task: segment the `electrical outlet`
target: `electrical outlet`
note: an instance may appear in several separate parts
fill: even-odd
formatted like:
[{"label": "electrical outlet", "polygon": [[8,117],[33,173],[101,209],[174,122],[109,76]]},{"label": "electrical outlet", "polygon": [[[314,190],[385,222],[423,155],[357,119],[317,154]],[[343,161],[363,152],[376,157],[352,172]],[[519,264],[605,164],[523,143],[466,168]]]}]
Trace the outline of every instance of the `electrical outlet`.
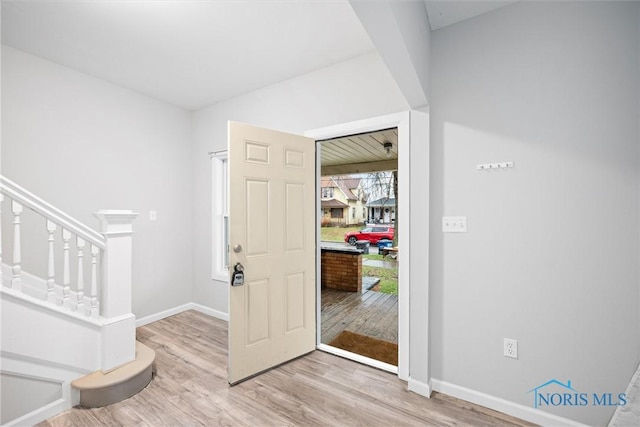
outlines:
[{"label": "electrical outlet", "polygon": [[513,339],[504,338],[504,356],[517,359],[518,357],[518,345],[517,340]]}]

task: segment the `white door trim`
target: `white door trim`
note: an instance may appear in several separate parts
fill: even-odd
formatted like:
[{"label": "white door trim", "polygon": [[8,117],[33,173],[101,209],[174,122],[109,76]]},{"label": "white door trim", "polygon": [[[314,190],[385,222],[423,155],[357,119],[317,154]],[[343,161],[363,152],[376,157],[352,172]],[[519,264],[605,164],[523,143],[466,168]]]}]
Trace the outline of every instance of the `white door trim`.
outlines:
[{"label": "white door trim", "polygon": [[[399,263],[398,280],[399,293],[398,306],[398,344],[399,348],[398,377],[403,380],[408,381],[410,374],[409,370],[410,362],[409,334],[410,316],[409,307],[411,259],[408,255],[411,242],[408,224],[410,224],[410,146],[411,125],[410,120],[411,115],[409,111],[307,131],[304,135],[317,140],[321,140],[397,127],[398,131],[398,194],[398,220],[399,224],[398,233],[399,252],[402,259]],[[320,306],[321,302],[319,268],[317,268],[317,299],[316,304],[317,344],[321,344],[321,333],[320,324],[321,318]],[[316,155],[317,159],[316,166],[317,194],[319,194],[320,172],[320,155],[319,150]],[[317,259],[320,260],[320,248],[318,243],[317,248]],[[320,242],[319,228],[317,226],[317,242]],[[428,358],[425,354],[425,360],[428,368]],[[320,212],[317,206],[316,215]],[[429,244],[427,239],[423,244]]]}]

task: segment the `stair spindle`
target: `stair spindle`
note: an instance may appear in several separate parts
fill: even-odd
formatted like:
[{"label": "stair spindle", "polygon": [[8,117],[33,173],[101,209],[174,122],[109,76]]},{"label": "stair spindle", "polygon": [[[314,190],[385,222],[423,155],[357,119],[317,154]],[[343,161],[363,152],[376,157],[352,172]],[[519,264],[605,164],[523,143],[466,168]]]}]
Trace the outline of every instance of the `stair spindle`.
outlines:
[{"label": "stair spindle", "polygon": [[47,295],[46,299],[50,302],[55,302],[55,265],[54,248],[55,238],[54,234],[57,228],[56,224],[49,220],[47,220],[46,225],[47,225],[48,239],[48,257],[47,280]]},{"label": "stair spindle", "polygon": [[21,221],[22,205],[14,200],[12,200],[12,212],[14,216],[13,222],[14,226],[13,262],[12,271],[11,287],[18,290],[21,290],[21,235]]},{"label": "stair spindle", "polygon": [[85,240],[77,236],[76,235],[77,257],[77,287],[76,300],[73,305],[74,309],[80,311],[82,306],[84,302],[84,274],[83,265],[84,263],[83,258],[84,256]]},{"label": "stair spindle", "polygon": [[64,305],[65,307],[69,307],[70,281],[70,266],[69,255],[71,232],[63,228],[62,230],[63,248],[63,285],[59,296],[57,301],[58,305]]},{"label": "stair spindle", "polygon": [[91,275],[90,304],[86,305],[85,311],[86,315],[94,317],[98,317],[97,287],[97,257],[99,253],[100,249],[95,245],[91,244],[90,248],[91,254]]}]

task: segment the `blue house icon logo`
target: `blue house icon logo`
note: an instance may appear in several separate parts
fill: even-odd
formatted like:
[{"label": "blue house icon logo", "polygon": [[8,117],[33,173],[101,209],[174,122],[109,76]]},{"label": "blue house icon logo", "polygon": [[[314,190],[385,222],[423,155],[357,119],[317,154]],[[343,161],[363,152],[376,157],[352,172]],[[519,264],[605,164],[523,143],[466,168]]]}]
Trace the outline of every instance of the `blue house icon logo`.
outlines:
[{"label": "blue house icon logo", "polygon": [[[571,380],[567,380],[566,384],[554,379],[552,379],[528,391],[527,393],[534,393],[534,408],[538,408],[540,406],[584,406],[588,404],[588,400],[586,398],[586,394],[579,393],[572,387]],[[547,392],[547,387],[555,386],[550,389],[557,390],[553,393]]]}]

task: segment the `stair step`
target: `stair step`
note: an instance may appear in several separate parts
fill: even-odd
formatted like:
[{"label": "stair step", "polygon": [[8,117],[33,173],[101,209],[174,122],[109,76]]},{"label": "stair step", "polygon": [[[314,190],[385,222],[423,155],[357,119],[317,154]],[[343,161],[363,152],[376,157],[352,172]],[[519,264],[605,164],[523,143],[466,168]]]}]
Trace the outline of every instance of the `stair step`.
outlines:
[{"label": "stair step", "polygon": [[153,373],[153,363],[155,359],[155,351],[136,340],[136,356],[135,360],[104,374],[100,370],[73,381],[72,386],[80,391],[80,407],[92,408],[105,406],[122,401],[136,394],[143,389],[150,383]]}]

